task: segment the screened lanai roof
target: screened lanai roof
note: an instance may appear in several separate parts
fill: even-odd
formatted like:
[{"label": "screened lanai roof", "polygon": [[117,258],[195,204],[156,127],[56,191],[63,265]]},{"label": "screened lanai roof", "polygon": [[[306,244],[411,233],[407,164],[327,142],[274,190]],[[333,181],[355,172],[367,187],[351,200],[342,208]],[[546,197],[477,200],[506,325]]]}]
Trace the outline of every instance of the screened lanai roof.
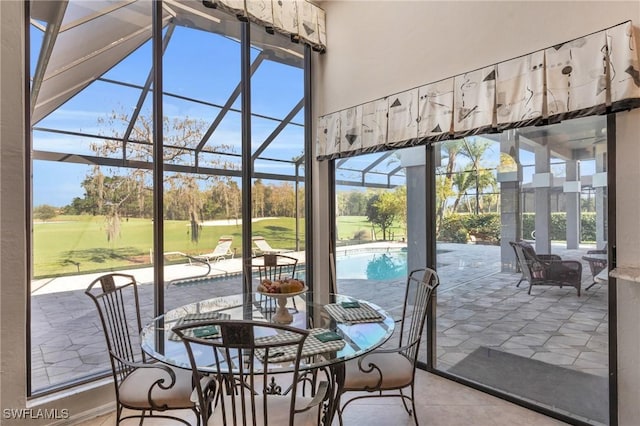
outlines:
[{"label": "screened lanai roof", "polygon": [[[43,43],[33,78],[32,93],[32,123],[35,124],[113,67],[151,38],[151,1],[76,1],[32,1],[32,16],[35,25],[44,31]],[[218,10],[205,7],[201,1],[177,0],[164,0],[163,5],[163,25],[185,26],[239,39],[240,28],[236,18]],[[267,35],[264,30],[252,33],[252,44],[261,50],[265,58],[301,67],[302,52],[301,47],[284,38]]]},{"label": "screened lanai roof", "polygon": [[[46,1],[32,1],[31,15],[33,27],[38,29],[32,37],[32,123],[34,131],[34,159],[88,164],[116,165],[126,154],[126,142],[147,144],[152,141],[137,140],[134,128],[141,125],[143,111],[150,111],[152,84],[151,40],[152,22],[152,2],[145,0],[98,1],[94,0]],[[163,84],[165,102],[182,113],[195,111],[207,121],[202,137],[190,142],[185,149],[192,152],[193,163],[186,165],[169,165],[166,171],[187,171],[195,166],[202,173],[237,175],[241,161],[238,151],[241,125],[240,102],[239,42],[241,27],[236,16],[204,6],[201,0],[163,0],[163,45],[166,70],[171,66],[175,72],[166,72]],[[251,37],[252,51],[252,134],[253,158],[257,174],[264,178],[295,178],[302,163],[301,153],[287,149],[287,140],[303,140],[303,89],[302,85],[303,47],[277,31],[273,34],[252,23]],[[119,109],[126,114],[128,122],[112,123],[108,131],[96,130],[96,118],[83,109],[89,100],[100,103],[105,113]],[[123,141],[122,155],[102,156],[96,154],[82,138],[110,138]],[[287,82],[287,97],[277,96],[280,83],[271,83],[275,71]],[[224,165],[220,170],[207,170],[203,165],[209,157]],[[117,93],[117,105],[99,96],[104,92]],[[64,134],[64,143],[53,142],[52,133]],[[60,125],[70,114],[73,114],[73,125]],[[172,143],[165,134],[165,147]],[[208,34],[209,39],[192,35]],[[128,164],[144,168],[145,164]],[[101,120],[110,120],[106,114]]]}]

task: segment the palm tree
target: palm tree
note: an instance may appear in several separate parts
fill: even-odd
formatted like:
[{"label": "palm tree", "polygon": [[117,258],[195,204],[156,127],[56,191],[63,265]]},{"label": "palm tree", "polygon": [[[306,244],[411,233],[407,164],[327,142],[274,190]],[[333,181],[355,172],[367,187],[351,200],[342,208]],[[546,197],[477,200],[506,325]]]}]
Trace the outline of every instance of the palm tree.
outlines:
[{"label": "palm tree", "polygon": [[436,216],[437,220],[436,231],[438,231],[443,220],[448,198],[453,194],[453,183],[452,179],[455,170],[456,158],[459,152],[459,141],[447,141],[442,144],[442,150],[446,152],[447,164],[442,177],[436,180],[436,191],[438,198]]},{"label": "palm tree", "polygon": [[[480,180],[480,162],[482,158],[491,144],[491,142],[487,140],[475,138],[471,141],[463,137],[461,149],[461,154],[470,159],[472,163],[472,170],[474,171],[475,191],[476,202],[475,207],[475,214],[479,214],[480,204],[480,196],[481,192],[484,188],[481,187]],[[483,176],[484,183],[488,185],[487,176]]]}]

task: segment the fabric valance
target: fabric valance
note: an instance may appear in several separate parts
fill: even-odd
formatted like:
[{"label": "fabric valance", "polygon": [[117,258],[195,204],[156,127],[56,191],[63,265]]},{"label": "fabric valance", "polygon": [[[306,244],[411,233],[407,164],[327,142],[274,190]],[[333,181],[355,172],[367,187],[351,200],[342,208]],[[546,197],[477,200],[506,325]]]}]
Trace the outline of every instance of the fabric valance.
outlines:
[{"label": "fabric valance", "polygon": [[205,6],[219,9],[237,17],[241,20],[249,21],[264,27],[270,32],[275,31],[282,33],[290,37],[293,41],[307,43],[316,51],[324,52],[326,48],[326,38],[325,11],[305,0],[289,0],[285,1],[271,0],[202,0]]},{"label": "fabric valance", "polygon": [[316,156],[319,160],[346,157],[357,154],[394,149],[484,133],[499,132],[507,129],[558,122],[562,120],[626,110],[640,107],[640,69],[633,24],[629,21],[611,28],[539,51],[506,61],[319,117],[317,132]]}]

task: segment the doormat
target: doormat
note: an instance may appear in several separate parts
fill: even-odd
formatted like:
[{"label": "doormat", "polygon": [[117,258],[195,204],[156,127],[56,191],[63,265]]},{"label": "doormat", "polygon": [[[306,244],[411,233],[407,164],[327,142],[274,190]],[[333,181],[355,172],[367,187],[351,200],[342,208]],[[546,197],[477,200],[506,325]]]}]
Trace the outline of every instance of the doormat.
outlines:
[{"label": "doormat", "polygon": [[558,409],[608,425],[608,382],[607,378],[562,367],[485,347],[480,347],[449,369],[450,373],[534,402],[541,403],[553,409]]}]

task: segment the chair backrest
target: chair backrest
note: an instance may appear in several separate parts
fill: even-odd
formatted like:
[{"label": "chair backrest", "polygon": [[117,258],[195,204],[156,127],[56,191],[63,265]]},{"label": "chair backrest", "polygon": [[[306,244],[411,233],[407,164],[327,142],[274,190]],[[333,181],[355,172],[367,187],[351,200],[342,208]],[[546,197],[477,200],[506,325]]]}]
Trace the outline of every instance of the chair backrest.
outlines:
[{"label": "chair backrest", "polygon": [[538,258],[534,248],[528,243],[522,241],[514,242],[512,241],[508,243],[513,247],[522,273],[526,280],[530,282],[535,279],[542,277],[542,263]]},{"label": "chair backrest", "polygon": [[[303,344],[308,335],[308,331],[291,327],[258,321],[211,320],[181,325],[172,329],[185,344],[191,365],[195,382],[199,382],[203,373],[209,374],[214,383],[205,389],[197,386],[197,391],[204,425],[212,414],[224,425],[262,425],[275,424],[269,420],[278,413],[281,418],[282,413],[269,412],[270,399],[279,398],[289,398],[289,425],[293,426],[296,409],[296,398]],[[274,392],[268,369],[264,361],[278,357],[278,363],[282,362],[283,353],[287,354],[286,364],[292,366],[290,391],[284,397]],[[200,330],[213,330],[215,338],[196,337]]]},{"label": "chair backrest", "polygon": [[400,330],[400,340],[399,345],[405,355],[415,363],[417,357],[426,317],[434,290],[439,284],[439,279],[437,273],[433,270],[429,268],[422,268],[413,271],[408,275]]},{"label": "chair backrest", "polygon": [[98,311],[111,360],[113,374],[116,385],[126,377],[133,369],[126,363],[145,362],[145,355],[140,349],[139,334],[142,327],[136,279],[131,275],[116,273],[110,273],[102,276],[94,280],[84,292],[94,301]]},{"label": "chair backrest", "polygon": [[273,252],[274,250],[270,245],[264,238],[260,236],[256,236],[251,239],[261,252]]},{"label": "chair backrest", "polygon": [[264,255],[253,257],[251,267],[253,273],[258,272],[256,277],[261,282],[266,279],[273,281],[274,280],[279,280],[288,277],[295,278],[295,274],[298,260],[294,257],[278,254],[264,254]]},{"label": "chair backrest", "polygon": [[227,254],[231,251],[231,246],[233,241],[232,237],[221,237],[218,242],[212,254],[214,255],[218,255],[223,256]]}]

